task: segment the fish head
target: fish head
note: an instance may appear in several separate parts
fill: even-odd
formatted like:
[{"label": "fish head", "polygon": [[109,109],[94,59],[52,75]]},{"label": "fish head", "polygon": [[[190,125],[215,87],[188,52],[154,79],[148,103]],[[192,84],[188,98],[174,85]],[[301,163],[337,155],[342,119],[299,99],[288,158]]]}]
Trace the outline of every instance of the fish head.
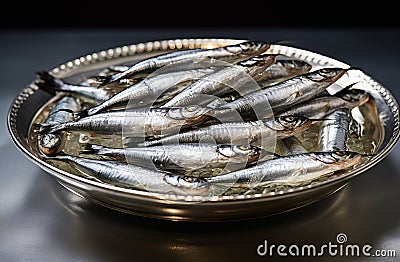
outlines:
[{"label": "fish head", "polygon": [[183,191],[187,193],[193,193],[204,192],[208,190],[210,186],[209,182],[203,178],[196,177],[171,174],[166,174],[163,179],[167,183],[171,185],[181,191]]},{"label": "fish head", "polygon": [[359,106],[365,103],[370,99],[370,95],[366,90],[358,89],[345,89],[347,90],[340,91],[334,95],[342,99],[351,103],[353,103]]},{"label": "fish head", "polygon": [[280,116],[275,118],[273,122],[273,128],[278,131],[283,133],[292,134],[308,129],[312,123],[312,122],[313,121],[306,117],[300,116],[291,115],[288,115],[284,116]]},{"label": "fish head", "polygon": [[307,74],[306,75],[307,78],[315,82],[324,82],[333,83],[336,81],[348,71],[348,69],[333,67],[331,68],[327,67],[317,70],[313,71]]},{"label": "fish head", "polygon": [[214,111],[213,109],[209,107],[205,107],[198,105],[189,105],[187,106],[170,108],[168,112],[168,116],[172,119],[179,120],[188,120],[190,123],[190,120],[198,120],[207,119],[211,116],[213,115]]},{"label": "fish head", "polygon": [[234,45],[230,45],[225,47],[226,50],[231,53],[237,55],[244,55],[244,56],[261,54],[270,48],[270,43],[261,41],[246,41]]},{"label": "fish head", "polygon": [[41,152],[48,156],[55,155],[59,153],[64,147],[65,143],[65,139],[62,138],[62,136],[56,133],[47,133],[40,137],[38,147]]},{"label": "fish head", "polygon": [[315,153],[316,159],[326,164],[332,165],[336,165],[341,169],[343,169],[354,165],[360,162],[361,160],[361,154],[357,153],[358,152],[346,151],[336,151],[332,152],[323,152]]}]

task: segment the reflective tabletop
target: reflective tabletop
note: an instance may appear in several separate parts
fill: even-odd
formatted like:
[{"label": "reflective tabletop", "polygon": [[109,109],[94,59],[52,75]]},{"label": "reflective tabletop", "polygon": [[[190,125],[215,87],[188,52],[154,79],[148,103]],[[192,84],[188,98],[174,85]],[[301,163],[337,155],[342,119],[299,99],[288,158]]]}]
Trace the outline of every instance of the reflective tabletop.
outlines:
[{"label": "reflective tabletop", "polygon": [[285,29],[258,28],[254,29],[185,29],[155,29],[93,30],[38,30],[34,31],[12,30],[0,31],[0,49],[2,56],[0,60],[1,91],[0,100],[0,129],[0,261],[231,261],[288,261],[400,261],[400,213],[398,202],[400,198],[400,148],[397,144],[386,158],[368,171],[352,179],[343,189],[316,203],[282,214],[249,220],[211,223],[177,222],[146,218],[127,214],[92,203],[66,190],[51,176],[25,157],[14,145],[7,130],[6,118],[10,105],[19,92],[35,78],[36,72],[43,69],[48,70],[71,59],[100,50],[128,44],[158,40],[181,38],[225,38],[254,39],[270,41],[289,40],[293,46],[311,50],[361,68],[400,98],[399,60],[400,30],[392,29]]}]

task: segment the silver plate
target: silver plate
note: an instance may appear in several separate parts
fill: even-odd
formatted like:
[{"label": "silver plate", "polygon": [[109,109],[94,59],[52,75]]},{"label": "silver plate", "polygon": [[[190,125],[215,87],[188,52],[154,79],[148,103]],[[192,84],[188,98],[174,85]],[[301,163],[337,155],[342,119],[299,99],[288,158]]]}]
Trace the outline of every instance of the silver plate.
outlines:
[{"label": "silver plate", "polygon": [[[149,192],[119,187],[78,176],[56,167],[41,159],[29,141],[29,133],[30,125],[38,110],[51,99],[52,95],[38,89],[33,83],[23,89],[13,102],[9,110],[8,119],[8,129],[15,144],[25,156],[51,175],[63,186],[75,194],[100,205],[124,212],[148,217],[184,221],[219,221],[245,219],[271,215],[295,209],[312,203],[322,199],[343,188],[350,179],[368,170],[384,158],[392,149],[399,139],[399,109],[397,101],[389,90],[360,70],[353,70],[346,81],[341,83],[341,78],[335,87],[343,87],[351,82],[361,82],[374,98],[378,111],[378,116],[383,135],[375,155],[367,162],[362,164],[352,171],[330,179],[311,184],[307,186],[275,192],[228,196],[217,196],[205,199],[156,194]],[[68,79],[72,81],[81,81],[84,76],[89,76],[107,66],[137,61],[147,57],[176,50],[198,48],[207,48],[238,43],[244,41],[233,39],[174,39],[170,40],[140,43],[108,49],[80,57],[52,69],[52,73],[58,77]],[[272,45],[269,52],[276,53],[302,59],[312,63],[314,67],[333,66],[347,68],[351,65],[307,50],[283,45]]]}]

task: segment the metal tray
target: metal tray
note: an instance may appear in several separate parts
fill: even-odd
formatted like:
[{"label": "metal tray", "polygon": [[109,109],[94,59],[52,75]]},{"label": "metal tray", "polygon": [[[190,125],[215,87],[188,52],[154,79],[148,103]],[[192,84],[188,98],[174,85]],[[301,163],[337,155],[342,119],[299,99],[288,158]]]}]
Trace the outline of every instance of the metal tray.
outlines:
[{"label": "metal tray", "polygon": [[[12,103],[8,115],[8,128],[12,139],[15,144],[25,156],[51,175],[63,186],[75,194],[93,202],[109,208],[132,214],[149,217],[181,221],[221,221],[247,219],[271,215],[289,211],[318,201],[340,190],[354,177],[361,174],[372,167],[384,158],[392,149],[399,139],[399,108],[396,99],[388,89],[360,70],[353,70],[346,80],[341,79],[331,88],[343,87],[352,82],[361,82],[363,87],[373,96],[377,109],[378,127],[381,131],[382,137],[373,157],[350,172],[305,186],[274,192],[226,196],[217,196],[205,199],[198,197],[183,197],[159,194],[115,186],[81,177],[52,165],[42,159],[33,146],[29,138],[31,123],[37,113],[53,96],[37,88],[33,82],[22,90]],[[53,68],[51,72],[57,76],[72,82],[81,81],[86,76],[90,76],[107,66],[126,63],[132,63],[147,57],[171,51],[195,48],[207,48],[238,43],[244,41],[240,39],[173,39],[168,40],[139,43],[117,47],[85,55]],[[302,59],[312,63],[314,67],[334,66],[348,68],[350,65],[337,60],[311,51],[283,45],[272,45],[268,52],[276,53]]]}]

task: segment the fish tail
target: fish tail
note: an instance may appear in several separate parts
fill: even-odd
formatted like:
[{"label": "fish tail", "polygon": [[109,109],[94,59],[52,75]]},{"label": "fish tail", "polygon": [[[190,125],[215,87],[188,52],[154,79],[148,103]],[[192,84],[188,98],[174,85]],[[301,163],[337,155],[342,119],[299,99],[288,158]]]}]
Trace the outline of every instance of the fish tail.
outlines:
[{"label": "fish tail", "polygon": [[58,91],[63,91],[63,88],[62,88],[65,84],[66,83],[62,80],[50,74],[50,72],[43,70],[36,72],[38,78],[35,82],[36,86],[43,90],[52,94],[55,94],[57,90]]},{"label": "fish tail", "polygon": [[114,73],[116,74],[109,75],[104,77],[103,81],[102,82],[99,86],[99,88],[103,88],[108,85],[117,81],[123,77],[123,74],[121,73]]}]

